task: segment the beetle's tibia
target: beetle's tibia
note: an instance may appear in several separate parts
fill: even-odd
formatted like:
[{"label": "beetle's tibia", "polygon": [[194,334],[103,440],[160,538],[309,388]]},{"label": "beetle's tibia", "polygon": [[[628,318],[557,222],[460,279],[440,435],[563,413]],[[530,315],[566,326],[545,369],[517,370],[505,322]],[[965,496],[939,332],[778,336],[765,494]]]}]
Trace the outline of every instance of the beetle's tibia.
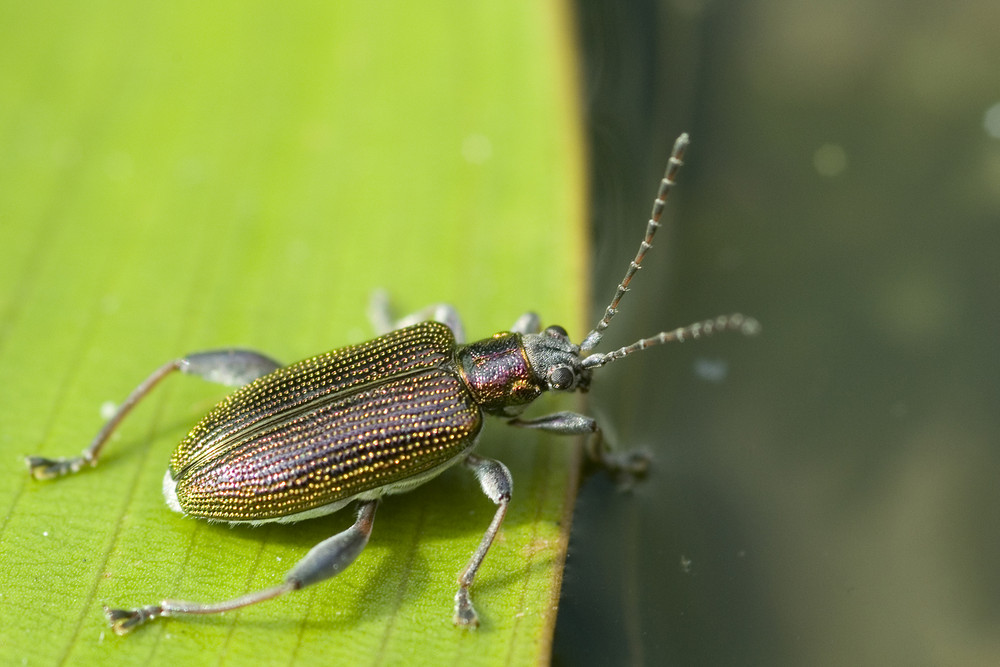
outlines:
[{"label": "beetle's tibia", "polygon": [[105,606],[104,611],[106,617],[113,631],[119,636],[127,634],[135,628],[162,615],[163,611],[162,607],[158,605],[151,605],[136,609],[112,609]]},{"label": "beetle's tibia", "polygon": [[85,456],[81,456],[73,458],[64,458],[52,459],[34,456],[24,458],[31,474],[36,480],[46,480],[77,472],[87,464],[92,464],[93,460]]}]

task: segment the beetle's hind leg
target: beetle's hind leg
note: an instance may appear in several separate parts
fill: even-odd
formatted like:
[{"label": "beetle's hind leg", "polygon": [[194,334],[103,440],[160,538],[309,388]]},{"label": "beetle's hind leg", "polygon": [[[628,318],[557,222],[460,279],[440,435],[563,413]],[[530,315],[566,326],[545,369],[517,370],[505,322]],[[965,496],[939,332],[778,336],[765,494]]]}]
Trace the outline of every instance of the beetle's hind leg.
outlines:
[{"label": "beetle's hind leg", "polygon": [[373,500],[362,503],[354,525],[314,546],[285,576],[284,581],[280,584],[225,601],[207,604],[180,600],[163,600],[157,605],[151,605],[135,609],[112,609],[105,607],[105,614],[114,632],[119,635],[123,635],[143,624],[161,617],[214,614],[238,609],[277,597],[284,594],[330,578],[340,573],[352,563],[366,546],[371,533],[378,500]]},{"label": "beetle's hind leg", "polygon": [[380,336],[404,327],[430,320],[442,323],[451,328],[457,343],[465,343],[464,325],[457,310],[449,304],[443,303],[431,305],[401,318],[396,317],[390,303],[389,294],[384,290],[377,290],[372,293],[367,311],[368,317],[376,334]]},{"label": "beetle's hind leg", "polygon": [[200,377],[208,381],[231,386],[241,386],[280,367],[280,363],[260,353],[249,350],[225,349],[195,353],[171,361],[156,370],[134,389],[97,434],[87,448],[78,457],[52,459],[35,456],[26,457],[26,462],[33,477],[37,479],[49,479],[76,472],[86,465],[95,466],[102,449],[120,423],[138,402],[150,393],[159,382],[175,371]]}]

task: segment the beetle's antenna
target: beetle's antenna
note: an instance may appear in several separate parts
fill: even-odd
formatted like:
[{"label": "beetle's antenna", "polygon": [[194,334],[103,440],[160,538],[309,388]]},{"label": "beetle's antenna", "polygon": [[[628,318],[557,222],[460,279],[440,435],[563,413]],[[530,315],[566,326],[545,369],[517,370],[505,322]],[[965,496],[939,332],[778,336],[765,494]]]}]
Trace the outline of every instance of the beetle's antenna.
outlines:
[{"label": "beetle's antenna", "polygon": [[672,341],[683,342],[689,339],[697,339],[701,337],[724,331],[737,331],[746,335],[754,335],[760,332],[761,327],[757,320],[738,314],[719,316],[713,319],[703,321],[669,331],[662,332],[652,337],[640,340],[628,346],[606,353],[594,353],[584,358],[581,362],[582,368],[597,368],[635,352],[643,350],[650,346],[667,343]]},{"label": "beetle's antenna", "polygon": [[639,269],[646,253],[652,247],[652,239],[660,226],[660,219],[670,192],[675,182],[676,175],[683,164],[683,156],[690,142],[687,133],[683,133],[676,140],[657,194],[647,226],[646,234],[634,259],[631,263],[611,302],[607,308],[604,316],[594,329],[586,336],[580,346],[582,352],[592,349],[600,343],[604,331],[618,311],[618,306],[632,279]]}]

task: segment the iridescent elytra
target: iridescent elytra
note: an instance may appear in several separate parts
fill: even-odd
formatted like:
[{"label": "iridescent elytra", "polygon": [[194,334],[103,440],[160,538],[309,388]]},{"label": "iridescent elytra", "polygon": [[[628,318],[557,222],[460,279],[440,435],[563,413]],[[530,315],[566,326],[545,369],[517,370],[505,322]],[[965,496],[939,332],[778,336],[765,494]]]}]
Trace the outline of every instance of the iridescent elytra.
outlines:
[{"label": "iridescent elytra", "polygon": [[170,600],[134,609],[104,609],[108,620],[118,635],[159,617],[218,613],[260,602],[329,578],[341,572],[355,560],[369,540],[377,507],[382,496],[408,491],[459,463],[474,471],[485,494],[498,506],[493,519],[458,579],[453,620],[458,627],[475,628],[479,622],[468,591],[503,521],[512,494],[512,476],[504,464],[474,453],[485,415],[503,418],[509,425],[589,438],[587,452],[593,461],[621,475],[642,475],[648,462],[642,455],[609,454],[595,419],[568,411],[523,420],[520,413],[545,391],[587,391],[595,369],[650,346],[733,329],[751,335],[760,328],[755,320],[734,313],[661,333],[607,353],[594,352],[651,245],[689,140],[685,133],[676,141],[657,194],[642,243],[597,326],[577,345],[558,324],[542,329],[539,317],[527,312],[509,330],[466,344],[460,318],[452,307],[441,304],[394,322],[381,294],[371,309],[378,337],[285,366],[261,353],[229,348],[195,353],[165,363],[134,389],[79,457],[54,459],[28,456],[27,463],[35,479],[54,478],[96,465],[103,446],[132,408],[174,370],[238,388],[209,412],[176,447],[163,480],[163,491],[169,508],[192,517],[235,524],[288,523],[318,517],[357,502],[358,512],[354,525],[314,546],[276,585],[213,604]]}]

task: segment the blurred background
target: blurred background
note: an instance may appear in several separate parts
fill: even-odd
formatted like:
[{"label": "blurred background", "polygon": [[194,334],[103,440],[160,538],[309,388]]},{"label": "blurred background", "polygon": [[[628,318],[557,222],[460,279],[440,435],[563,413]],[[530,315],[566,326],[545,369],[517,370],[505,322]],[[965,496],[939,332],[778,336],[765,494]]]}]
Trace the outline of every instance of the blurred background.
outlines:
[{"label": "blurred background", "polygon": [[[419,308],[431,296],[460,306],[471,334],[509,323],[527,307],[571,328],[581,292],[590,289],[591,325],[600,317],[640,239],[671,145],[682,130],[693,140],[656,245],[605,339],[605,349],[719,313],[746,312],[764,324],[756,339],[733,335],[653,349],[600,370],[589,403],[613,442],[653,452],[652,475],[626,495],[600,472],[584,481],[577,503],[552,656],[557,665],[1000,665],[1000,508],[997,398],[1000,261],[1000,4],[994,0],[879,2],[872,0],[671,0],[511,2],[400,6],[262,1],[246,4],[5,3],[0,57],[0,136],[0,259],[0,453],[0,656],[123,664],[240,662],[240,656],[321,665],[378,639],[366,624],[394,623],[394,654],[442,660],[432,639],[460,647],[463,665],[492,659],[481,647],[500,642],[503,656],[548,655],[545,619],[495,613],[473,640],[418,604],[452,596],[450,543],[481,536],[482,520],[434,512],[461,499],[488,505],[461,470],[381,515],[377,546],[390,573],[417,553],[412,597],[389,584],[380,594],[416,605],[396,620],[356,603],[336,622],[332,587],[257,615],[301,614],[304,643],[279,622],[205,623],[116,643],[98,642],[105,591],[144,590],[194,557],[244,563],[264,545],[289,558],[317,541],[325,526],[259,535],[191,527],[166,512],[159,495],[164,443],[183,437],[205,389],[181,385],[131,431],[147,446],[81,483],[32,487],[19,461],[27,453],[60,453],[98,424],[97,409],[177,351],[227,344],[251,346],[291,360],[316,352],[317,343],[366,337],[363,309],[371,287],[388,287],[403,309]],[[496,427],[485,441],[517,472],[519,499],[540,488],[551,504],[543,518],[529,500],[513,506],[504,529],[508,547],[539,523],[557,533],[566,467],[532,465],[546,450]],[[503,602],[528,576],[500,568],[500,543],[477,585]],[[230,591],[246,582],[240,568],[193,569],[199,575]],[[158,568],[132,568],[151,536],[171,546]],[[589,189],[582,188],[576,106],[582,119]],[[102,509],[85,520],[60,521],[80,506]],[[123,501],[117,482],[143,490]],[[582,209],[593,226],[576,235]],[[558,557],[540,559],[550,573]]]},{"label": "blurred background", "polygon": [[667,213],[673,227],[663,234],[605,340],[609,347],[714,314],[743,310],[761,319],[764,334],[752,340],[733,336],[651,350],[603,371],[590,402],[621,445],[647,447],[657,456],[652,477],[629,495],[617,495],[608,479],[597,474],[584,484],[577,509],[557,629],[555,659],[558,664],[1000,665],[1000,499],[997,400],[1000,261],[1000,4],[990,1],[881,3],[868,1],[632,2],[627,8],[584,0],[577,2],[593,189],[595,321],[632,256],[674,136],[688,130],[693,141]]}]

